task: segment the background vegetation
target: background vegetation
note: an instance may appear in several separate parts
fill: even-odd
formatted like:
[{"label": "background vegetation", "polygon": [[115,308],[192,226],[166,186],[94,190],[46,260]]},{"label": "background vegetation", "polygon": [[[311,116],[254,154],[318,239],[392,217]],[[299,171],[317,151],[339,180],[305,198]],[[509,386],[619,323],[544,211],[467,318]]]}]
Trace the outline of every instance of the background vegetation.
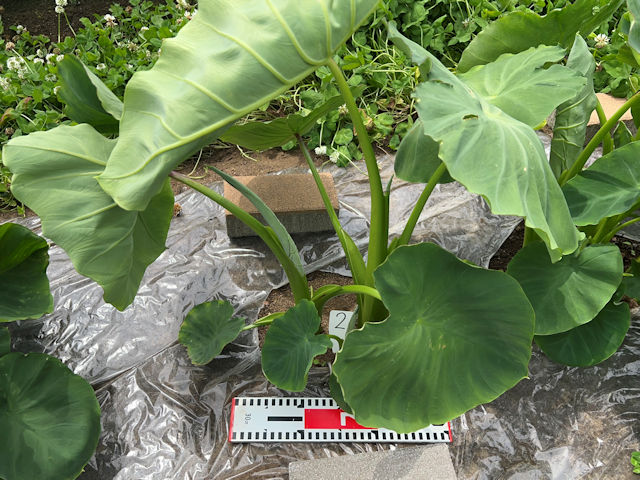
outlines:
[{"label": "background vegetation", "polygon": [[[57,95],[57,64],[64,54],[75,54],[121,98],[128,80],[134,72],[150,68],[156,60],[164,38],[173,37],[189,20],[197,8],[183,0],[167,0],[164,5],[140,0],[130,0],[127,6],[113,5],[108,15],[84,19],[74,35],[58,40],[35,34],[18,25],[3,26],[0,18],[0,145],[12,137],[70,122]],[[455,68],[463,50],[470,40],[492,21],[509,12],[528,9],[541,14],[572,2],[565,0],[517,1],[513,0],[384,0],[370,23],[355,34],[337,54],[338,63],[348,72],[349,85],[366,87],[359,102],[368,130],[380,147],[394,150],[411,127],[415,116],[411,94],[419,74],[403,54],[391,46],[387,39],[385,21],[395,20],[405,35],[427,48],[451,68]],[[596,88],[625,98],[638,89],[637,62],[625,46],[623,9],[590,36],[589,45],[598,63]],[[339,109],[322,119],[310,133],[310,145],[317,153],[342,166],[361,159],[354,141],[353,129],[345,109]],[[266,105],[250,116],[250,120],[267,120],[298,111],[307,112],[338,93],[331,83],[329,69],[322,68],[300,85]],[[9,192],[10,174],[0,163],[0,209],[23,211]],[[64,10],[68,0],[52,0],[51,14],[62,23],[67,21]],[[292,143],[283,149],[295,148]]]}]

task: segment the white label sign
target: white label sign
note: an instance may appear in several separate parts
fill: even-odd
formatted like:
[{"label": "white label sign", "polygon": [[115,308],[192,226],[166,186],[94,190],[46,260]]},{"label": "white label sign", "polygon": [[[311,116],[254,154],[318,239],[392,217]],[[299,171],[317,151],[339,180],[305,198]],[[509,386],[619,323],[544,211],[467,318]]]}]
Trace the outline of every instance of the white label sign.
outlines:
[{"label": "white label sign", "polygon": [[[355,312],[334,310],[330,312],[329,323],[329,334],[344,339],[347,333],[348,332],[353,329],[356,318],[353,313]],[[333,346],[332,351],[336,354],[339,350],[339,346],[336,340],[332,339]]]}]

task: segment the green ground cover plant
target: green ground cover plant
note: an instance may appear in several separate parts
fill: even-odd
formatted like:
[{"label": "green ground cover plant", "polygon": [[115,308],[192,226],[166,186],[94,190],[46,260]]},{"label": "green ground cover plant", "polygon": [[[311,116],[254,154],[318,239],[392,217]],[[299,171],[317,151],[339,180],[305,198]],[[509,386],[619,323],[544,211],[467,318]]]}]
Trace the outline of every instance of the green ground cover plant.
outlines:
[{"label": "green ground cover plant", "polygon": [[[633,271],[623,273],[620,251],[608,242],[619,229],[637,220],[635,212],[639,204],[637,139],[629,135],[610,136],[623,113],[640,103],[640,95],[633,96],[582,149],[587,120],[597,104],[593,87],[595,61],[584,38],[623,4],[621,0],[597,9],[597,0],[582,0],[545,15],[515,11],[491,24],[464,49],[456,75],[427,50],[403,36],[391,22],[388,39],[416,66],[419,82],[413,93],[419,118],[400,145],[395,167],[400,179],[426,184],[399,238],[388,238],[389,189],[382,184],[371,137],[356,99],[363,89],[349,83],[339,64],[338,50],[377,7],[377,0],[325,1],[307,5],[281,0],[260,3],[201,1],[198,14],[172,39],[166,40],[153,68],[132,75],[122,103],[97,76],[70,55],[59,62],[60,78],[74,78],[74,88],[63,85],[68,112],[86,122],[13,138],[3,149],[3,160],[13,174],[12,193],[40,216],[44,234],[66,250],[77,271],[102,285],[105,300],[122,310],[132,303],[146,267],[162,253],[173,210],[170,177],[218,202],[250,227],[270,248],[287,274],[296,303],[290,311],[273,314],[249,325],[234,316],[234,306],[216,301],[197,306],[186,316],[179,337],[195,364],[208,363],[243,330],[269,325],[262,354],[263,373],[277,387],[302,391],[314,357],[330,347],[330,336],[318,331],[324,302],[337,295],[357,294],[359,307],[356,327],[341,341],[330,381],[332,396],[362,424],[407,432],[446,421],[482,403],[493,400],[527,376],[533,340],[556,362],[582,366],[597,364],[616,352],[629,326],[629,308],[619,297],[637,287]],[[216,137],[268,149],[295,140],[308,161],[355,280],[352,286],[329,285],[313,291],[309,288],[296,245],[275,216],[256,195],[224,172],[217,172],[258,207],[266,226],[216,192],[175,171],[175,167]],[[494,213],[524,217],[527,228],[524,247],[505,273],[478,268],[431,243],[410,244],[416,222],[436,184],[454,179],[485,198]],[[347,110],[368,172],[371,195],[371,225],[366,259],[342,227],[331,206],[304,139],[318,118],[335,108]],[[296,114],[269,122],[233,124],[321,68],[328,69],[337,95],[305,116]],[[554,109],[558,110],[550,163],[534,130]],[[586,161],[597,145],[607,139],[604,156],[583,172]],[[636,46],[636,23],[629,21],[629,40]],[[118,137],[102,135],[118,128]]]}]

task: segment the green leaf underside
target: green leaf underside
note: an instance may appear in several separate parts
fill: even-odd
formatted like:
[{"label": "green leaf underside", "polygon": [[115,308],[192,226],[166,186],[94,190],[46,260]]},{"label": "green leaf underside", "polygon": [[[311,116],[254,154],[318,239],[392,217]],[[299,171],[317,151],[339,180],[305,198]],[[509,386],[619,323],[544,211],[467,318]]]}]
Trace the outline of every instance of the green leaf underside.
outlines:
[{"label": "green leaf underside", "polygon": [[0,358],[0,448],[0,478],[7,480],[37,479],[42,480],[64,480],[76,478],[93,454],[98,442],[100,431],[100,409],[92,388],[85,380],[74,374],[58,360],[43,354],[29,354],[11,353]]},{"label": "green leaf underside", "polygon": [[0,259],[0,322],[8,322],[33,318],[38,318],[44,314],[53,312],[53,300],[46,271],[49,261],[47,241],[36,235],[26,228],[12,223],[0,224],[0,251],[3,255]]},{"label": "green leaf underside", "polygon": [[145,211],[133,212],[122,210],[100,187],[95,178],[102,172],[115,142],[105,138],[87,124],[70,127],[65,126],[12,139],[3,149],[3,162],[14,173],[12,191],[16,197],[39,215],[42,220],[43,234],[61,246],[68,254],[78,272],[93,279],[103,287],[105,300],[121,310],[132,303],[145,270],[164,250],[166,237],[173,210],[173,195],[169,181],[165,179],[162,191],[153,198]]},{"label": "green leaf underside", "polygon": [[636,52],[640,52],[640,26],[637,21],[640,20],[640,0],[627,0],[628,8],[632,16],[632,20],[629,31],[628,38],[628,43]]},{"label": "green leaf underside", "polygon": [[[394,165],[394,169],[397,176],[403,180],[416,183],[427,183],[436,170],[442,164],[438,156],[439,144],[425,134],[419,119],[411,129],[401,143],[397,152]],[[447,183],[454,180],[446,173],[441,178],[439,183]]]},{"label": "green leaf underside", "polygon": [[576,34],[587,35],[611,16],[622,4],[623,0],[610,1],[607,5],[601,5],[601,0],[579,0],[561,9],[554,9],[545,16],[540,16],[530,11],[522,11],[514,12],[504,16],[493,22],[472,40],[465,50],[458,66],[458,72],[465,72],[477,65],[483,65],[493,61],[505,53],[518,53],[541,44],[550,45],[559,45],[566,48],[572,46]]},{"label": "green leaf underside", "polygon": [[615,150],[599,159],[590,167],[573,178],[563,186],[563,191],[576,225],[596,225],[601,219],[624,213],[630,209],[640,196],[640,142],[634,142]]},{"label": "green leaf underside", "polygon": [[108,88],[104,83],[73,55],[65,55],[64,59],[58,63],[58,72],[61,82],[60,88],[58,95],[65,104],[65,112],[69,118],[78,123],[88,123],[102,133],[118,133],[119,121],[122,115],[123,103]]},{"label": "green leaf underside", "polygon": [[[221,140],[256,151],[261,151],[281,146],[295,139],[296,134],[303,135],[309,131],[322,117],[344,104],[344,100],[340,94],[330,99],[315,109],[306,116],[299,114],[292,114],[285,118],[278,118],[269,122],[251,122],[241,125],[237,125],[230,128],[221,136]],[[364,87],[359,87],[351,90],[355,99],[363,93]]]},{"label": "green leaf underside", "polygon": [[507,273],[519,282],[532,305],[536,315],[535,335],[550,335],[564,332],[591,321],[602,309],[608,303],[622,281],[623,266],[622,257],[616,245],[595,245],[587,247],[578,253],[566,256],[556,263],[552,263],[544,246],[540,242],[531,244],[519,251],[508,266]]},{"label": "green leaf underside", "polygon": [[119,140],[99,181],[103,188],[124,208],[131,210],[143,210],[152,196],[159,191],[166,175],[190,154],[215,138],[221,128],[257,108],[298,82],[330,59],[337,49],[376,8],[378,0],[366,0],[301,2],[293,0],[212,0],[201,4],[197,14],[173,39],[164,40],[161,57],[151,70],[136,73],[126,88]]},{"label": "green leaf underside", "polygon": [[180,329],[178,339],[180,343],[186,347],[191,361],[196,365],[204,365],[210,362],[221,353],[224,347],[236,338],[246,323],[240,318],[232,318],[234,311],[233,307],[228,301],[213,301],[198,305],[189,312]]},{"label": "green leaf underside", "polygon": [[283,316],[276,319],[269,328],[265,337],[262,353],[262,369],[268,380],[279,388],[295,392],[304,390],[307,382],[308,373],[312,365],[313,358],[318,355],[324,354],[332,345],[330,338],[325,334],[316,335],[320,325],[320,318],[313,303],[307,300],[303,300],[287,311]]},{"label": "green leaf underside", "polygon": [[224,172],[214,167],[208,167],[213,170],[235,189],[237,190],[253,204],[260,213],[267,224],[273,230],[285,252],[296,268],[299,274],[304,278],[305,274],[297,247],[290,235],[275,214],[264,202],[260,197],[243,184]]},{"label": "green leaf underside", "polygon": [[585,367],[595,365],[605,360],[615,353],[622,343],[630,325],[630,315],[629,306],[625,303],[615,304],[609,302],[593,321],[563,333],[535,337],[535,342],[549,358],[559,363],[571,366],[580,366]]},{"label": "green leaf underside", "polygon": [[534,328],[533,310],[517,282],[502,272],[484,270],[464,263],[433,243],[399,247],[375,272],[376,287],[390,313],[388,319],[379,323],[366,323],[363,328],[349,333],[334,365],[334,370],[348,404],[352,407],[357,421],[362,425],[388,428],[398,432],[411,432],[431,424],[443,423],[482,403],[490,402],[527,376]]},{"label": "green leaf underside", "polygon": [[0,327],[0,357],[9,353],[11,349],[11,339],[10,334],[8,328],[4,327]]},{"label": "green leaf underside", "polygon": [[330,392],[331,396],[339,407],[344,411],[351,414],[353,413],[351,407],[346,403],[342,389],[334,373],[330,373],[329,382]]},{"label": "green leaf underside", "polygon": [[516,54],[504,54],[490,64],[476,67],[458,77],[487,102],[497,107],[511,117],[533,128],[545,121],[556,106],[574,97],[585,85],[586,79],[566,67],[556,64],[544,69],[545,63],[558,62],[564,58],[565,50],[559,47],[541,46]]},{"label": "green leaf underside", "polygon": [[558,106],[556,116],[551,146],[550,165],[557,179],[563,171],[570,168],[578,157],[583,148],[587,126],[591,115],[596,106],[597,101],[593,84],[593,77],[595,69],[595,60],[586,43],[580,36],[576,36],[574,44],[572,48],[567,63],[567,67],[587,78],[587,83],[579,94]]},{"label": "green leaf underside", "polygon": [[[432,65],[428,81],[419,85],[416,91],[417,103],[416,107],[422,121],[424,133],[440,143],[440,158],[445,163],[452,178],[456,179],[470,191],[484,196],[490,204],[493,213],[525,217],[527,226],[534,229],[547,245],[554,259],[559,259],[561,255],[571,253],[577,248],[580,235],[574,226],[562,192],[551,170],[542,145],[535,133],[530,127],[508,115],[474,91],[447,70],[435,57],[431,57]],[[522,61],[534,54],[540,62],[544,59],[535,49],[519,54]],[[545,47],[550,59],[556,58],[556,49],[550,50]],[[566,100],[565,92],[555,100],[559,102]],[[476,69],[468,75],[479,75],[482,69]],[[509,58],[498,60],[505,67]],[[532,91],[531,98],[537,98]]]}]

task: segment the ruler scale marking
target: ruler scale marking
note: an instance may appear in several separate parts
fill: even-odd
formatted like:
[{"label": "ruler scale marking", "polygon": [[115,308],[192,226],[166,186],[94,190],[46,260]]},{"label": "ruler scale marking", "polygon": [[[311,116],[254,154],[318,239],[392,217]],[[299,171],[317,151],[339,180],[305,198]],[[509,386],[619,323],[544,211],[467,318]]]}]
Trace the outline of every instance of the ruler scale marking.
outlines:
[{"label": "ruler scale marking", "polygon": [[452,442],[451,423],[430,426],[413,433],[401,434],[383,428],[377,429],[360,426],[355,420],[353,416],[341,410],[332,398],[311,398],[235,397],[231,403],[229,442],[275,442],[279,441],[298,442],[376,442],[415,443]]}]

